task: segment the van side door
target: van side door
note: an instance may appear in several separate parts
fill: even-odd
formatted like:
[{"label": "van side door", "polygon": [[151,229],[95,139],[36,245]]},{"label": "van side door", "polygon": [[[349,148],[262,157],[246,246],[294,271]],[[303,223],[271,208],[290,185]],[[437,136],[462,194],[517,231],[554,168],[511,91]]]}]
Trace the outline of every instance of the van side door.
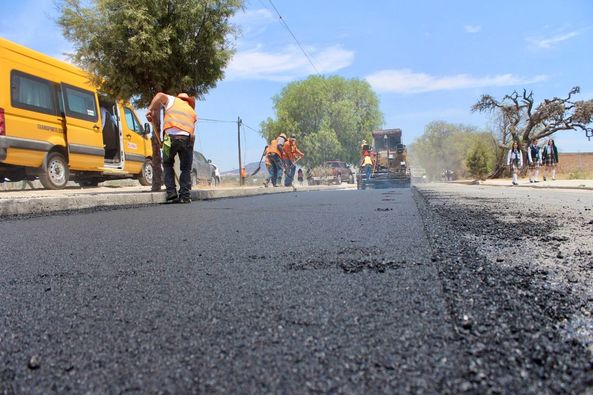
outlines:
[{"label": "van side door", "polygon": [[124,169],[129,173],[134,174],[140,173],[144,162],[146,158],[145,154],[146,138],[144,129],[138,118],[132,108],[127,105],[123,105],[124,122],[122,122],[123,148],[126,160]]},{"label": "van side door", "polygon": [[97,171],[104,166],[104,159],[105,151],[103,145],[103,139],[100,121],[98,113],[98,107],[96,93],[92,91],[87,90],[67,84],[61,83],[61,89],[64,115],[66,119],[66,131],[69,155],[69,165],[72,170],[82,170]]}]

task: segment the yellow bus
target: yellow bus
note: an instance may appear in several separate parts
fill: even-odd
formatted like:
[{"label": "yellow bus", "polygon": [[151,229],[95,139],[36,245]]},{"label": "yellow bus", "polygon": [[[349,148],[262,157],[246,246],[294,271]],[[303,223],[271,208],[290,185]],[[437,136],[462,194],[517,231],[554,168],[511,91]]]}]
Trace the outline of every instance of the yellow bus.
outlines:
[{"label": "yellow bus", "polygon": [[69,64],[4,39],[0,37],[0,182],[39,179],[46,189],[60,189],[65,187],[68,181],[74,181],[83,186],[92,186],[109,179],[136,178],[143,185],[152,185],[152,148],[148,133],[142,125],[134,110],[127,102],[111,99],[99,93],[90,81],[87,73]]}]

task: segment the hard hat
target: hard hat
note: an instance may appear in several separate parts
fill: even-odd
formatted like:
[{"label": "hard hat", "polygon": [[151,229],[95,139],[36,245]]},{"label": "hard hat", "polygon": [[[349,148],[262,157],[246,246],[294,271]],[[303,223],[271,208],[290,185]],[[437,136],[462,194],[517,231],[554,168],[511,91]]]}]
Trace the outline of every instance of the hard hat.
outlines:
[{"label": "hard hat", "polygon": [[278,136],[283,138],[286,139],[287,139],[286,134],[284,133],[282,133]]}]

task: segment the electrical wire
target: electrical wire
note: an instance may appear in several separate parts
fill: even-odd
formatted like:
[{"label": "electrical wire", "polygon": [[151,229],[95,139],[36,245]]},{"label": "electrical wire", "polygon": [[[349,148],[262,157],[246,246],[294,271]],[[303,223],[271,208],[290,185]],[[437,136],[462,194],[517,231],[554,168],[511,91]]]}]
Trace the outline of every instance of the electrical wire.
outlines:
[{"label": "electrical wire", "polygon": [[273,0],[268,0],[270,4],[279,18],[281,22],[286,29],[292,37],[306,58],[318,75],[320,75],[321,74],[306,51],[305,50],[288,25],[272,1]]},{"label": "electrical wire", "polygon": [[198,118],[198,122],[203,121],[203,122],[220,123],[237,123],[237,121],[222,120],[205,118]]},{"label": "electrical wire", "polygon": [[251,127],[250,126],[243,123],[244,126],[254,132],[259,134],[262,132]]}]

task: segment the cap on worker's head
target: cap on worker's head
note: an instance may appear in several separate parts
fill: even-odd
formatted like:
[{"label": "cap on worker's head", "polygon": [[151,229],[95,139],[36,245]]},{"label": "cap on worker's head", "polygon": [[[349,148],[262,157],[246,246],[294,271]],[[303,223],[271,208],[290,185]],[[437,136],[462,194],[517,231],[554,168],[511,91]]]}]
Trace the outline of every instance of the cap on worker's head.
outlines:
[{"label": "cap on worker's head", "polygon": [[192,97],[188,95],[189,94],[183,92],[178,94],[177,97],[178,98],[187,102],[191,107],[195,109],[195,97]]},{"label": "cap on worker's head", "polygon": [[286,139],[287,137],[285,133],[284,133],[282,133],[278,136],[283,138]]}]

